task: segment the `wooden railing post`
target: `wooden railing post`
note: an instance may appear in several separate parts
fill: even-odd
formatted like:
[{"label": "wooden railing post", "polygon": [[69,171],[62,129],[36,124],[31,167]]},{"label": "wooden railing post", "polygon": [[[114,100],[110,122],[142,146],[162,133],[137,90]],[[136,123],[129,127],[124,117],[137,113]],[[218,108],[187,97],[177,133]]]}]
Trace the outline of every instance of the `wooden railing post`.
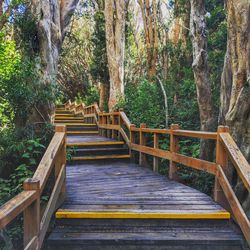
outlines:
[{"label": "wooden railing post", "polygon": [[[129,138],[130,144],[131,144],[135,143],[134,132],[131,130],[136,127],[134,124],[131,124],[129,128],[129,134],[130,132]],[[135,162],[135,153],[132,149],[131,151],[131,147],[130,145],[130,149],[131,161],[134,162]]]},{"label": "wooden railing post", "polygon": [[[65,135],[63,140],[63,144],[62,148],[58,154],[56,158],[55,167],[55,179],[57,178],[60,172],[62,167],[65,163],[66,166],[66,134]],[[66,194],[66,175],[64,178],[64,182],[62,186],[58,200],[56,207],[58,207],[61,205],[65,198]],[[66,125],[57,125],[55,129],[55,132],[62,132],[66,133]]]},{"label": "wooden railing post", "polygon": [[[142,129],[145,128],[146,128],[146,124],[145,123],[141,123],[143,124],[140,124],[140,145],[144,146],[146,143],[145,133],[142,132]],[[146,154],[140,152],[139,155],[139,165],[146,165]]]},{"label": "wooden railing post", "polygon": [[[115,117],[115,116],[113,113],[111,116],[111,124],[114,125],[116,124]],[[111,134],[112,139],[115,139],[115,130],[114,129],[110,130],[112,131]]]},{"label": "wooden railing post", "polygon": [[23,187],[25,191],[28,191],[33,190],[37,192],[37,199],[29,206],[25,209],[23,214],[24,226],[24,247],[25,247],[29,244],[31,240],[35,239],[34,244],[33,242],[34,249],[38,249],[39,245],[39,241],[40,221],[40,181],[35,179],[28,179],[24,182]]},{"label": "wooden railing post", "polygon": [[[173,130],[177,130],[179,129],[179,125],[177,124],[172,124],[170,127],[171,131],[170,136],[170,151],[171,153],[175,153],[178,152],[179,147],[178,142],[178,137],[173,134]],[[169,171],[169,179],[177,181],[179,180],[177,164],[174,161],[170,160]]]},{"label": "wooden railing post", "polygon": [[[224,148],[220,139],[220,133],[229,133],[229,128],[226,126],[219,126],[217,130],[216,152],[216,163],[221,166],[226,176],[228,176],[228,159],[227,154]],[[221,186],[217,177],[215,177],[214,192],[214,200],[224,207],[224,208],[228,208],[228,203]]]},{"label": "wooden railing post", "polygon": [[[159,164],[159,158],[155,156],[153,158],[153,171],[158,172]],[[159,134],[155,133],[154,134],[154,148],[158,149],[159,147]]]}]

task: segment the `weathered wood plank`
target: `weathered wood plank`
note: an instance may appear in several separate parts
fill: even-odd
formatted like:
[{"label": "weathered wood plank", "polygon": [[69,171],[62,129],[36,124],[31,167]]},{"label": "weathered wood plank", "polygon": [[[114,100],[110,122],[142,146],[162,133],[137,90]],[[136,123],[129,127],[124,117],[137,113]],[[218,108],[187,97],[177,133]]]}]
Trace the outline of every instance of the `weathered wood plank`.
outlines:
[{"label": "weathered wood plank", "polygon": [[229,133],[221,133],[220,136],[220,138],[227,152],[237,171],[237,172],[248,191],[249,193],[250,191],[250,166],[233,139]]},{"label": "weathered wood plank", "polygon": [[38,196],[38,192],[34,191],[23,191],[17,195],[0,207],[0,229],[4,228],[8,223],[9,223],[21,213],[31,204],[36,200]]},{"label": "weathered wood plank", "polygon": [[219,180],[221,186],[232,210],[235,218],[236,218],[237,222],[241,229],[249,245],[250,245],[250,224],[249,220],[246,215],[243,209],[234,192],[221,166],[218,166],[218,169],[217,176]]}]

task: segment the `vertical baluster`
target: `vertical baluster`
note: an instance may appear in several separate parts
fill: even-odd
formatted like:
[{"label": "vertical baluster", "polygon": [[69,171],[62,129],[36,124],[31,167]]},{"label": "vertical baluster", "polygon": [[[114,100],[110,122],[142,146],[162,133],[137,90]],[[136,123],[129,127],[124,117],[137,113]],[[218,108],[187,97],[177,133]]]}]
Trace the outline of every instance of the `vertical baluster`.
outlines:
[{"label": "vertical baluster", "polygon": [[[177,130],[179,129],[179,125],[177,124],[172,124],[170,128],[171,129],[170,140],[170,152],[174,153],[178,152],[179,147],[178,142],[178,137],[173,134],[173,130]],[[173,180],[178,181],[179,179],[178,174],[178,170],[176,162],[172,161],[170,161],[169,174],[169,178]]]},{"label": "vertical baluster", "polygon": [[[228,177],[228,159],[227,154],[223,145],[220,139],[220,133],[229,133],[229,128],[226,126],[219,126],[217,130],[216,152],[216,163],[221,166],[224,171],[224,172]],[[220,185],[219,181],[217,177],[215,177],[214,194],[214,200],[224,207],[225,208],[229,208],[229,205],[222,189]]]},{"label": "vertical baluster", "polygon": [[[131,130],[136,127],[134,124],[131,124],[129,130],[130,133],[129,138],[131,144],[136,143],[135,142],[135,139],[134,132]],[[133,150],[131,150],[131,145],[130,146],[130,150],[131,162],[135,162],[135,151]]]},{"label": "vertical baluster", "polygon": [[[66,164],[66,135],[65,133],[63,141],[63,145],[59,153],[57,154],[55,164],[55,179],[56,179],[60,172],[63,164]],[[64,176],[64,182],[62,186],[56,207],[58,207],[61,205],[65,198],[66,194],[66,176]],[[66,126],[64,125],[59,125],[61,126],[56,126],[55,131],[56,132],[66,132]]]},{"label": "vertical baluster", "polygon": [[[154,156],[153,159],[153,171],[158,172],[159,164],[159,158]],[[159,135],[158,133],[154,133],[154,148],[157,149],[159,148]]]},{"label": "vertical baluster", "polygon": [[[145,133],[142,132],[142,129],[145,128],[146,128],[146,124],[142,123],[141,125],[140,123],[140,145],[144,146],[146,143]],[[146,156],[145,154],[140,152],[139,155],[139,164],[141,165],[145,165],[146,163]]]},{"label": "vertical baluster", "polygon": [[25,191],[29,191],[32,190],[37,192],[37,199],[29,206],[25,209],[23,214],[24,226],[24,247],[35,237],[37,237],[36,244],[35,242],[36,248],[34,249],[38,249],[39,245],[39,241],[40,221],[40,181],[38,180],[32,179],[28,179],[24,182],[23,187]]},{"label": "vertical baluster", "polygon": [[[111,116],[111,124],[114,125],[116,124],[115,117],[115,116],[113,113]],[[115,130],[114,129],[110,130],[112,131],[112,139],[115,139]]]}]

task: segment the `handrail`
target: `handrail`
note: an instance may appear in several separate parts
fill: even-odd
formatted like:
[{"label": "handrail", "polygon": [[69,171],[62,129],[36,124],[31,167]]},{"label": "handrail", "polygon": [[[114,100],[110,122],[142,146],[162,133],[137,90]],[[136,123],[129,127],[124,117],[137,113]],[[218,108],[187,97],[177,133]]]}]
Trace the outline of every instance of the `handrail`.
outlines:
[{"label": "handrail", "polygon": [[[54,135],[37,169],[32,178],[25,180],[23,185],[24,191],[18,194],[0,207],[0,229],[2,229],[6,226],[19,215],[23,212],[24,230],[24,249],[29,250],[38,249],[42,248],[42,244],[52,216],[60,200],[63,200],[64,195],[65,177],[66,150],[65,141],[65,133],[66,131],[65,126],[56,126]],[[40,199],[48,179],[52,172],[53,169],[55,177],[55,184],[48,202],[46,206],[45,211],[42,216],[40,215],[41,211]]]},{"label": "handrail", "polygon": [[220,139],[222,142],[227,152],[227,153],[231,160],[236,170],[248,192],[250,192],[250,166],[238,147],[229,133],[221,133],[220,135]]},{"label": "handrail", "polygon": [[[222,205],[229,204],[233,213],[234,218],[240,227],[249,245],[250,245],[250,223],[227,178],[228,167],[228,163],[227,159],[230,158],[246,188],[250,193],[250,167],[247,161],[228,132],[228,127],[219,126],[217,132],[192,131],[186,130],[181,130],[177,124],[172,124],[170,129],[157,129],[147,128],[145,124],[141,124],[139,128],[132,124],[126,115],[122,110],[114,112],[101,112],[97,104],[95,104],[83,107],[82,111],[88,122],[96,123],[99,129],[100,135],[120,139],[121,135],[129,147],[131,155],[135,151],[139,152],[139,163],[143,165],[146,164],[146,154],[153,156],[153,167],[154,171],[158,170],[159,158],[167,159],[170,161],[169,174],[169,178],[178,181],[178,169],[177,164],[181,164],[192,168],[207,172],[215,176],[215,180],[214,197],[216,201]],[[181,137],[188,137],[202,139],[212,140],[216,141],[216,162],[210,162],[187,156],[178,153],[179,149],[179,144],[178,139]],[[159,134],[166,134],[170,136],[170,151],[159,149]],[[154,140],[154,147],[147,146],[145,136],[146,132],[153,134]],[[135,134],[139,132],[139,143],[135,143]],[[123,129],[123,124],[128,128],[129,136]]]}]

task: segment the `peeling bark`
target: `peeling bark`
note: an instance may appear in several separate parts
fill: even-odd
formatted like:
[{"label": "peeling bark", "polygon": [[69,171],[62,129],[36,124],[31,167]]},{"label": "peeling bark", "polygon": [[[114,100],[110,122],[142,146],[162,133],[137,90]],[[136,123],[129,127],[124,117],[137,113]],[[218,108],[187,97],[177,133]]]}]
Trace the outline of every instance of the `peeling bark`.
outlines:
[{"label": "peeling bark", "polygon": [[[205,6],[204,1],[198,0],[191,0],[190,28],[193,47],[193,63],[192,65],[196,84],[198,105],[199,107],[201,130],[204,131],[211,131],[215,126],[215,119],[213,113],[212,97],[208,66],[207,43],[207,35],[205,17]],[[214,148],[212,142],[207,140],[201,140],[200,156],[202,159],[211,160],[213,159],[213,154]]]},{"label": "peeling bark", "polygon": [[115,106],[121,98],[124,98],[124,61],[125,39],[125,24],[126,10],[127,6],[124,0],[120,0],[116,1],[112,0],[105,0],[105,18],[106,40],[106,44],[108,63],[110,82],[109,110],[113,110]]},{"label": "peeling bark", "polygon": [[139,0],[143,21],[145,37],[146,46],[147,50],[148,75],[148,79],[151,80],[156,77],[156,68],[158,52],[158,30],[157,17],[157,13],[156,0],[152,0],[152,1],[151,5],[149,0]]},{"label": "peeling bark", "polygon": [[[247,160],[250,161],[250,24],[250,4],[249,0],[240,0],[236,1],[232,0],[226,0],[227,22],[228,32],[227,49],[224,62],[224,67],[221,80],[221,94],[220,99],[221,103],[219,121],[220,124],[229,126],[231,133]],[[237,173],[232,173],[236,191],[237,194],[243,203],[243,207],[248,211],[250,211],[250,197],[244,188],[240,180],[237,180]]]},{"label": "peeling bark", "polygon": [[[44,1],[36,0],[31,0],[31,10],[33,14],[37,20],[37,27],[39,42],[39,47],[40,65],[43,77],[45,84],[51,84],[56,78],[58,63],[60,52],[65,35],[67,31],[70,20],[79,0],[42,0]],[[45,120],[49,121],[53,107],[53,103],[46,103],[42,106],[38,107],[43,116]],[[37,115],[35,111],[31,116],[33,121],[40,120]]]}]

